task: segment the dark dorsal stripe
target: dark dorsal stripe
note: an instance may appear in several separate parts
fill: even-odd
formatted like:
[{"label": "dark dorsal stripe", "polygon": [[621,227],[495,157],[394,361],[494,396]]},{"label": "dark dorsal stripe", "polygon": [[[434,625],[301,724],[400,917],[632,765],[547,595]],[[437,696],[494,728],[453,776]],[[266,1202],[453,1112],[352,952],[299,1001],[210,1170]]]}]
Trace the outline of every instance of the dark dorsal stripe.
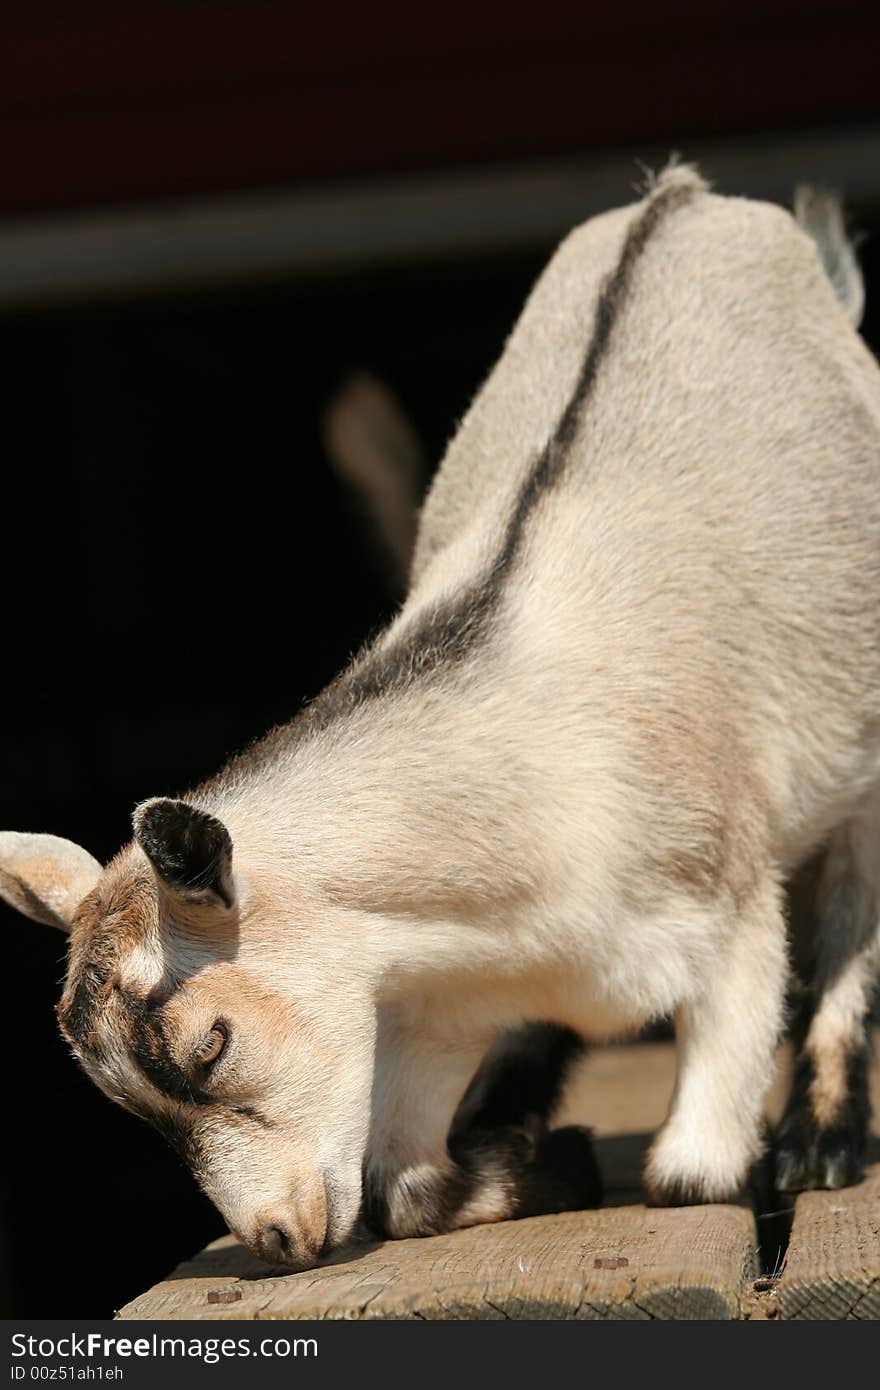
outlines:
[{"label": "dark dorsal stripe", "polygon": [[[521,545],[525,524],[538,499],[560,480],[570,456],[585,405],[594,386],[611,341],[614,327],[630,289],[636,265],[653,233],[668,214],[693,196],[695,184],[674,184],[654,195],[629,229],[616,268],[606,280],[598,298],[592,335],[586,349],[575,387],[551,437],[526,479],[509,522],[503,545],[487,580],[500,588],[500,581],[510,568]],[[499,595],[493,589],[493,599]]]},{"label": "dark dorsal stripe", "polygon": [[540,498],[561,480],[586,405],[611,342],[615,325],[631,288],[636,266],[653,233],[669,214],[690,200],[701,185],[691,182],[677,182],[656,192],[629,228],[617,265],[604,283],[598,299],[592,333],[572,392],[552,436],[527,475],[508,521],[501,547],[487,571],[453,598],[425,613],[388,647],[374,643],[293,722],[270,733],[227,766],[220,775],[255,772],[274,761],[283,745],[292,739],[297,741],[345,716],[366,701],[400,690],[414,681],[458,663],[485,637],[508,575],[518,557],[529,518]]}]

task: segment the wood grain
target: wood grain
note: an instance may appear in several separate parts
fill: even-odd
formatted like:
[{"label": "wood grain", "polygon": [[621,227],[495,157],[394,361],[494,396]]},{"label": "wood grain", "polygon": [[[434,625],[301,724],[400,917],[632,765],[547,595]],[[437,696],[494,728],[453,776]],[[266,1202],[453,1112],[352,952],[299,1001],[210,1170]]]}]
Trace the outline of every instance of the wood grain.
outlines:
[{"label": "wood grain", "polygon": [[808,1320],[880,1319],[880,1164],[873,1165],[862,1183],[853,1188],[803,1193],[797,1199],[787,1260],[778,1285],[779,1306],[782,1318]]},{"label": "wood grain", "polygon": [[230,1318],[605,1319],[737,1319],[740,1315],[740,1293],[754,1274],[755,1238],[752,1213],[737,1206],[707,1206],[672,1210],[630,1206],[482,1226],[431,1239],[388,1242],[346,1255],[314,1271],[283,1276],[271,1273],[228,1236],[119,1312],[122,1319]]}]

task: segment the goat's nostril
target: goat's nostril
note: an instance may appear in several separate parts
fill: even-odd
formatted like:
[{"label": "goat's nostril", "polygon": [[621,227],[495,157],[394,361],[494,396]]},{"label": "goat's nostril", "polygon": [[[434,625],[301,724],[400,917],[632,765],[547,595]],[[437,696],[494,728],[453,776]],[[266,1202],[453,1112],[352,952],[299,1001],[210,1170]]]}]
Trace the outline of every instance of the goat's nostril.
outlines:
[{"label": "goat's nostril", "polygon": [[272,1225],[267,1228],[263,1234],[262,1245],[267,1259],[281,1263],[289,1261],[293,1253],[293,1244],[289,1234],[282,1226]]},{"label": "goat's nostril", "polygon": [[289,1269],[302,1269],[314,1265],[320,1254],[326,1233],[326,1222],[318,1229],[313,1229],[303,1221],[295,1210],[289,1213],[283,1209],[268,1212],[254,1223],[248,1243],[259,1256],[268,1263],[285,1266]]}]

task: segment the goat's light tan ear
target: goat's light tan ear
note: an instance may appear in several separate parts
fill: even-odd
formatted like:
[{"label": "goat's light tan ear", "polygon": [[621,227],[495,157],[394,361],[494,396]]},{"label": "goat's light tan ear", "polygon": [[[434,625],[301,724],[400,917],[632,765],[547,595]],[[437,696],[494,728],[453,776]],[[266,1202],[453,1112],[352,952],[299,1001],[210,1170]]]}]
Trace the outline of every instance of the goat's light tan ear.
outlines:
[{"label": "goat's light tan ear", "polygon": [[134,812],[133,825],[136,840],[167,890],[190,902],[212,903],[227,909],[233,908],[235,896],[232,869],[232,840],[224,824],[210,814],[183,801],[166,798],[156,798],[140,804]]},{"label": "goat's light tan ear", "polygon": [[66,931],[80,902],[94,887],[102,871],[101,865],[85,850],[68,840],[48,834],[0,832],[0,896],[22,913],[30,918]]}]

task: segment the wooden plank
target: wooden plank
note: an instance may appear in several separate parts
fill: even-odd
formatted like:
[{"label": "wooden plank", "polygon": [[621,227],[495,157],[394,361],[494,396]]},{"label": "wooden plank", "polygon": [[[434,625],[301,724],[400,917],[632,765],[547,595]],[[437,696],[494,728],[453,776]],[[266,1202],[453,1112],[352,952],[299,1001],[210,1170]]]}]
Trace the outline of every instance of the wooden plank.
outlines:
[{"label": "wooden plank", "polygon": [[865,1180],[855,1188],[802,1193],[797,1199],[787,1260],[777,1288],[779,1307],[782,1318],[807,1320],[880,1319],[880,1162],[870,1168]]},{"label": "wooden plank", "polygon": [[738,1319],[741,1295],[754,1276],[755,1234],[751,1211],[735,1206],[706,1206],[673,1210],[628,1206],[482,1226],[430,1239],[387,1242],[342,1256],[316,1270],[284,1276],[257,1261],[231,1237],[218,1241],[159,1285],[127,1305],[117,1315],[123,1319],[327,1318],[484,1319]]}]

